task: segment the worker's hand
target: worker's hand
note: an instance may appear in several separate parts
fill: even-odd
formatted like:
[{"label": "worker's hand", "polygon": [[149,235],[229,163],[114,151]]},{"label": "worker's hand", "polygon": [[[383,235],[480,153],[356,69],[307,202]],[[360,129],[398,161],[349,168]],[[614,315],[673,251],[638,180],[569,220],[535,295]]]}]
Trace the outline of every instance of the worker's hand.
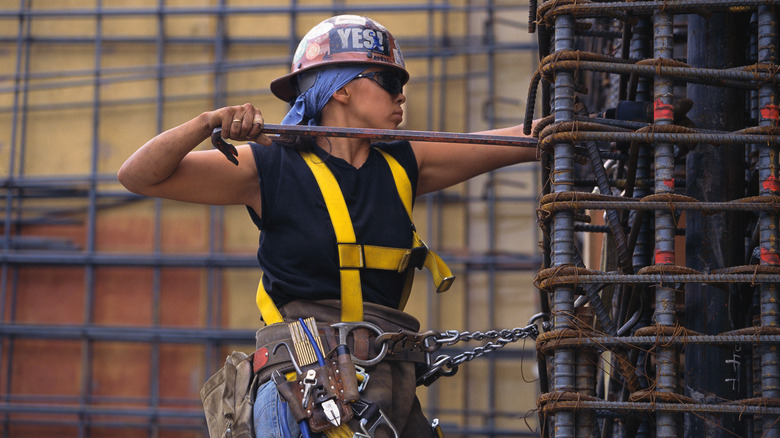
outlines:
[{"label": "worker's hand", "polygon": [[271,139],[262,133],[264,121],[261,111],[249,103],[238,106],[233,106],[221,108],[211,112],[208,117],[210,129],[221,127],[221,137],[224,139],[230,139],[240,141],[252,141],[267,146],[271,145]]}]

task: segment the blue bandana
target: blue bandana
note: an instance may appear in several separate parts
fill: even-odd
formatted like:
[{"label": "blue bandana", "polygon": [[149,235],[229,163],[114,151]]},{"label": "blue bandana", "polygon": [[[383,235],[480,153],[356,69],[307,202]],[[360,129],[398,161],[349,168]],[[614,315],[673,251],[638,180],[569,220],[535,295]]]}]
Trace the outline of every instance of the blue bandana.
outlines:
[{"label": "blue bandana", "polygon": [[335,92],[351,81],[359,74],[366,69],[365,65],[344,65],[336,67],[320,69],[316,74],[316,78],[313,85],[297,97],[292,107],[282,121],[282,124],[292,125],[296,125],[308,117],[308,125],[312,126],[316,125],[319,114]]}]

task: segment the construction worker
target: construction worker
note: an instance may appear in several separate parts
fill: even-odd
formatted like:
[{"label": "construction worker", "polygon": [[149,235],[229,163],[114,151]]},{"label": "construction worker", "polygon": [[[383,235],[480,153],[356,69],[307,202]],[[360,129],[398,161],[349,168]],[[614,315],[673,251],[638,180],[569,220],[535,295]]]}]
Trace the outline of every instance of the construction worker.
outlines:
[{"label": "construction worker", "polygon": [[[426,251],[409,251],[422,246],[410,220],[412,197],[439,190],[503,166],[535,160],[535,149],[451,143],[397,141],[373,144],[366,138],[286,137],[273,141],[263,133],[264,120],[260,110],[249,103],[208,111],[151,139],[126,160],[118,174],[120,182],[130,191],[144,195],[212,205],[244,205],[260,231],[258,258],[263,275],[258,290],[258,305],[268,328],[313,315],[319,328],[341,321],[371,321],[384,330],[419,330],[419,322],[397,309],[403,305],[414,265],[446,269]],[[402,88],[409,78],[399,45],[385,27],[366,17],[342,15],[322,21],[303,38],[294,57],[290,73],[271,82],[271,90],[277,97],[293,105],[282,124],[359,128],[396,129],[403,119],[404,94]],[[371,364],[365,372],[371,377],[361,398],[377,404],[389,426],[370,430],[373,435],[413,437],[430,436],[431,431],[415,395],[414,363],[398,362]],[[276,409],[280,406],[301,404],[281,399],[274,378],[265,372],[257,390],[254,412],[254,430],[257,437],[319,436],[307,423],[296,420],[294,412]],[[192,151],[219,127],[223,139],[250,143],[234,147],[238,165],[231,164],[219,150]],[[287,347],[263,350],[270,356],[282,353],[298,367],[303,365]],[[489,131],[489,135],[522,136],[522,125]],[[258,331],[258,345],[280,345],[268,329]],[[377,250],[377,260],[393,260],[393,267],[371,266],[371,250]],[[439,273],[437,288],[447,288],[451,276]],[[345,266],[355,248],[362,265]],[[351,354],[358,356],[362,346],[350,339]],[[330,202],[347,207],[339,214]],[[259,365],[260,373],[271,366],[269,361]],[[345,237],[338,228],[350,222]],[[410,265],[399,273],[399,260]],[[325,337],[330,351],[334,336]],[[313,405],[304,397],[303,409]],[[352,420],[352,431],[362,432]],[[326,436],[340,436],[327,429]]]}]

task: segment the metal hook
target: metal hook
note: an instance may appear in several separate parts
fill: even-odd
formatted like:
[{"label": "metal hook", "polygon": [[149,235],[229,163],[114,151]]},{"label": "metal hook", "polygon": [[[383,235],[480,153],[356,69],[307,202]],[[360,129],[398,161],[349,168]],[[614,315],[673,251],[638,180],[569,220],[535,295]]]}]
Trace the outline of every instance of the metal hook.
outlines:
[{"label": "metal hook", "polygon": [[295,359],[294,355],[288,344],[285,342],[280,342],[273,347],[272,353],[275,354],[277,350],[280,346],[284,346],[288,351],[289,356],[292,363],[298,375],[299,375],[303,374],[301,369],[297,363]]},{"label": "metal hook", "polygon": [[388,428],[389,428],[392,433],[394,438],[399,438],[400,436],[396,428],[395,427],[381,409],[378,409],[378,416],[373,425],[367,428],[369,419],[365,418],[361,419],[359,423],[363,433],[362,435],[355,435],[362,436],[374,437],[376,431],[379,427],[383,425]]}]

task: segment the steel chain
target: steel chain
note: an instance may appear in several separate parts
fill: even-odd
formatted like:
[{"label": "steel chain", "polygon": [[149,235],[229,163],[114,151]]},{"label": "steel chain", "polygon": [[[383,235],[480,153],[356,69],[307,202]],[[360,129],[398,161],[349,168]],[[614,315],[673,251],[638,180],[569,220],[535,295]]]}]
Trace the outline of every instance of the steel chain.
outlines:
[{"label": "steel chain", "polygon": [[[455,374],[461,364],[475,359],[500,349],[507,345],[529,337],[535,340],[540,333],[535,323],[522,328],[470,332],[468,331],[460,332],[456,330],[449,330],[439,335],[435,341],[440,345],[453,345],[459,342],[466,342],[474,340],[480,341],[486,339],[491,339],[485,345],[462,353],[455,356],[439,355],[429,366],[428,370],[418,378],[417,384],[428,386],[442,376],[451,376]],[[496,340],[495,344],[492,340]]]}]

